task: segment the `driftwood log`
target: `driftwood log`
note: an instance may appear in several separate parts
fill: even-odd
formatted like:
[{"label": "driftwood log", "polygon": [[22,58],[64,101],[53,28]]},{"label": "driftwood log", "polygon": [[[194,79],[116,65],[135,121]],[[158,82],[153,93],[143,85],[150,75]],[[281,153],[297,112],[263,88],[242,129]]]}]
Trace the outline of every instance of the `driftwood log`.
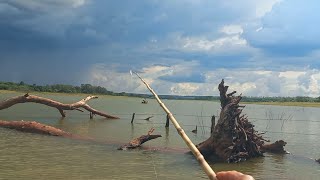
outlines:
[{"label": "driftwood log", "polygon": [[152,128],[148,131],[147,135],[143,135],[130,141],[129,143],[122,146],[118,148],[118,150],[122,150],[133,149],[139,147],[144,143],[150,140],[155,139],[159,137],[163,137],[160,135],[152,135],[152,134],[154,130],[154,128]]},{"label": "driftwood log", "polygon": [[227,94],[228,86],[224,86],[224,80],[222,80],[218,88],[220,92],[220,96],[221,108],[220,116],[216,125],[212,124],[212,128],[211,136],[205,141],[197,145],[197,147],[204,156],[207,157],[213,155],[225,161],[230,162],[237,162],[244,161],[249,158],[263,156],[263,152],[270,152],[285,153],[283,147],[286,143],[281,140],[269,145],[263,144],[270,141],[264,139],[262,136],[263,133],[259,133],[254,129],[254,125],[250,122],[248,120],[247,116],[241,114],[244,107],[238,104],[241,100],[241,95],[235,97],[236,90],[231,93]]},{"label": "driftwood log", "polygon": [[[43,124],[33,121],[8,121],[0,120],[0,127],[4,128],[11,129],[23,132],[38,134],[51,136],[55,136],[60,137],[87,141],[101,144],[114,145],[118,145],[123,144],[123,142],[111,140],[103,141],[95,139],[90,137],[73,134],[51,126]],[[189,149],[183,148],[172,148],[153,146],[155,147],[149,146],[147,147],[143,147],[143,150],[148,150],[152,151],[156,150],[161,152],[178,153],[187,153]],[[152,135],[150,138],[154,139],[158,137],[161,137],[161,135]],[[145,138],[141,138],[141,137],[148,136],[146,135],[140,137],[142,140]],[[141,141],[140,140],[141,144],[145,142]],[[137,143],[132,143],[135,144],[139,144],[139,142]],[[154,138],[152,138],[152,136],[154,136]]]},{"label": "driftwood log", "polygon": [[43,124],[33,121],[22,121],[24,120],[18,121],[6,121],[0,120],[0,127],[11,129],[14,129],[19,131],[33,133],[47,135],[53,136],[57,136],[75,139],[88,140],[93,140],[92,138],[79,136],[80,135],[75,135],[71,133],[63,131],[63,130],[47,125]]},{"label": "driftwood log", "polygon": [[66,114],[64,110],[77,110],[83,112],[82,108],[90,112],[90,118],[92,118],[94,114],[95,115],[99,115],[108,118],[114,119],[118,119],[118,117],[107,114],[103,112],[97,110],[89,106],[86,102],[92,99],[95,99],[99,97],[95,96],[89,96],[77,102],[70,104],[66,104],[46,98],[33,95],[29,95],[27,92],[27,94],[10,98],[1,102],[0,103],[0,110],[8,108],[16,104],[30,102],[42,104],[52,107],[57,108],[61,115],[65,118]]},{"label": "driftwood log", "polygon": [[260,150],[263,152],[279,153],[288,153],[284,148],[284,147],[287,143],[286,142],[282,140],[279,140],[275,142],[270,144],[263,144],[260,146]]},{"label": "driftwood log", "polygon": [[320,158],[315,160],[317,161],[316,162],[320,163]]},{"label": "driftwood log", "polygon": [[[53,136],[68,138],[72,139],[81,140],[99,143],[106,144],[121,144],[120,142],[116,141],[110,141],[112,140],[106,141],[96,140],[96,139],[86,136],[84,136],[73,134],[51,126],[33,121],[23,121],[25,120],[17,121],[8,121],[0,120],[0,127],[10,129],[12,129],[23,132],[38,134]],[[150,140],[155,139],[159,137],[161,137],[161,135],[152,135],[154,128],[151,128],[148,133],[147,135],[143,135],[130,141],[129,143],[120,147],[119,149],[123,150],[127,149],[131,149],[139,147],[144,143]],[[156,149],[162,151],[183,152],[187,152],[183,149],[179,149],[177,150],[171,149],[167,149],[159,147],[149,147],[151,148],[146,148],[147,150],[152,149]]]}]

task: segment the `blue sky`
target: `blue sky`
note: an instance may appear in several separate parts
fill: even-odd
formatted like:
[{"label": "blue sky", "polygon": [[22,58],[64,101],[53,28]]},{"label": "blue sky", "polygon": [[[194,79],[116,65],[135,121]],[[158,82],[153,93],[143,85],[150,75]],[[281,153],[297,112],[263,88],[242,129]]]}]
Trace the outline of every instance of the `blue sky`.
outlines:
[{"label": "blue sky", "polygon": [[248,96],[320,96],[320,28],[319,24],[320,14],[316,9],[320,4],[317,0],[302,1],[296,0],[227,0],[142,0],[138,1],[126,0],[107,1],[103,0],[0,0],[0,81],[24,81],[28,83],[45,84],[61,83],[78,85],[85,83],[103,86],[112,91],[123,92],[148,93],[147,89],[137,78],[130,75],[129,70],[138,71],[159,94],[202,95],[218,95],[217,86],[223,77],[231,88]]}]

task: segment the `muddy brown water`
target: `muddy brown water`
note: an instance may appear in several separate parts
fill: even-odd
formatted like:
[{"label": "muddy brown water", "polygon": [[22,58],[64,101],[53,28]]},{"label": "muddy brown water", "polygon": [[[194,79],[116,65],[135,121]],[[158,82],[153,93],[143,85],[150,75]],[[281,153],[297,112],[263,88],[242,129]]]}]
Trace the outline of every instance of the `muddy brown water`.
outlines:
[{"label": "muddy brown water", "polygon": [[[5,110],[0,110],[0,120],[33,120],[56,127],[75,134],[92,137],[100,141],[106,141],[106,144],[26,133],[0,128],[0,179],[193,179],[207,179],[205,174],[192,155],[184,153],[187,147],[171,124],[168,130],[164,127],[166,118],[163,111],[154,99],[149,99],[149,104],[142,104],[140,98],[101,96],[89,103],[92,107],[120,117],[120,120],[110,120],[97,116],[90,120],[88,112],[68,111],[66,118],[61,119],[59,113],[56,109],[33,103],[19,104]],[[320,108],[314,108],[257,105],[247,105],[244,111],[255,125],[256,130],[267,131],[265,137],[272,141],[283,139],[288,142],[286,149],[292,154],[284,155],[265,154],[265,157],[253,159],[243,163],[231,164],[210,162],[214,171],[231,170],[236,170],[253,175],[257,179],[320,179],[320,165],[312,160],[312,158],[320,158],[320,146],[319,142],[320,134]],[[219,102],[179,100],[163,100],[194,143],[202,142],[209,136],[211,119],[212,114],[218,115],[220,108]],[[117,151],[118,146],[128,142],[133,138],[147,133],[152,126],[156,129],[154,133],[163,135],[162,137],[148,142],[144,145],[145,149],[126,151]],[[52,98],[65,103],[72,103],[86,96],[80,95],[50,94],[38,94],[44,97]],[[21,94],[17,93],[0,93],[0,100]],[[130,124],[132,113],[136,113],[134,123]],[[197,134],[190,132],[198,126]],[[143,119],[153,115],[149,122]],[[165,151],[160,149],[170,149]]]}]

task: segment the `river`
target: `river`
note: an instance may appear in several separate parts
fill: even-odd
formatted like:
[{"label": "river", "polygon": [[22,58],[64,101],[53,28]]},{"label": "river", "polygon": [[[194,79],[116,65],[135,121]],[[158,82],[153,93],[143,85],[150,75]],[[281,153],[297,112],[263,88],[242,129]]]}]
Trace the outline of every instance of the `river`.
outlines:
[{"label": "river", "polygon": [[[59,112],[55,109],[43,105],[31,103],[19,104],[0,111],[0,120],[32,120],[53,126],[78,135],[89,136],[107,143],[99,143],[26,133],[0,128],[0,179],[149,179],[206,179],[207,177],[192,155],[183,153],[187,148],[171,123],[169,129],[165,128],[166,115],[154,99],[149,99],[149,104],[142,104],[140,98],[117,97],[111,96],[99,96],[99,99],[92,100],[88,103],[94,108],[121,117],[117,120],[111,120],[96,116],[90,120],[88,112],[67,111],[67,117],[62,119]],[[237,170],[251,175],[258,179],[320,179],[320,165],[312,160],[320,157],[319,149],[320,127],[320,109],[316,108],[256,105],[245,106],[244,112],[255,126],[256,130],[263,132],[266,131],[265,137],[273,141],[283,138],[288,144],[284,147],[292,154],[278,155],[266,153],[264,157],[252,159],[245,162],[236,164],[218,163],[209,162],[214,171],[231,170]],[[219,116],[220,102],[185,100],[163,100],[179,122],[192,141],[197,144],[209,137],[210,131],[211,115]],[[125,151],[116,150],[120,145],[128,142],[133,138],[147,133],[151,126],[155,128],[154,134],[161,134],[162,137],[145,143],[144,147],[154,148],[147,150],[141,149]],[[51,94],[41,93],[40,96],[54,99],[66,103],[71,103],[79,100],[86,95]],[[0,101],[21,94],[8,92],[1,92]],[[165,152],[156,148],[174,149],[173,151]],[[133,113],[136,113],[133,124],[130,123]],[[197,134],[190,132],[198,126]],[[148,121],[142,119],[154,116]]]}]

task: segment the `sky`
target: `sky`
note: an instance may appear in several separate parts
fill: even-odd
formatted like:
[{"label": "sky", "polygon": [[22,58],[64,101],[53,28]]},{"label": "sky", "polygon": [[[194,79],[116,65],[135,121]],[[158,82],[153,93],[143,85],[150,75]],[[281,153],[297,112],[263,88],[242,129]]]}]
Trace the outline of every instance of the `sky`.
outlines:
[{"label": "sky", "polygon": [[320,4],[318,0],[303,1],[299,0],[185,0],[58,0],[0,0],[0,81],[9,81],[43,85],[50,84],[67,84],[78,85],[86,83],[102,86],[114,92],[148,93],[147,88],[134,76],[130,74],[130,70],[137,72],[145,79],[158,94],[183,95],[218,95],[217,87],[221,79],[234,90],[246,96],[320,96],[320,27],[319,23],[320,13],[317,9]]}]

